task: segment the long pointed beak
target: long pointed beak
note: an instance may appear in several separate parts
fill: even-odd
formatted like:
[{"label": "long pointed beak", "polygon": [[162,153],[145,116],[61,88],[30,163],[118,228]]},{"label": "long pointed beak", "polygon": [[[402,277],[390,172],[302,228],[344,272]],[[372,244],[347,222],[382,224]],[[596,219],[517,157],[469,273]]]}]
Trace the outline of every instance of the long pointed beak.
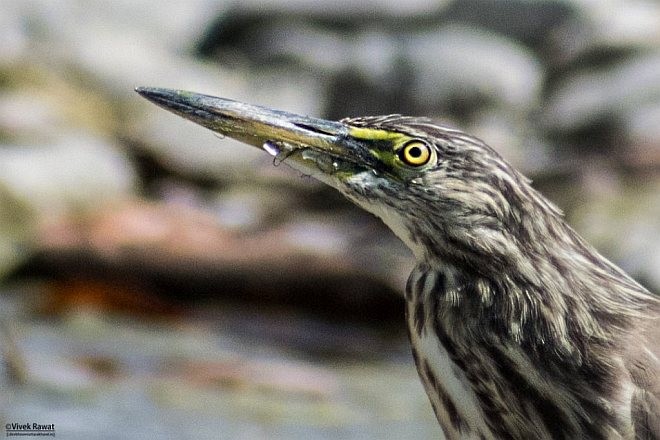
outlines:
[{"label": "long pointed beak", "polygon": [[148,100],[169,111],[214,131],[248,144],[266,149],[271,155],[284,150],[290,152],[300,148],[310,148],[341,157],[346,157],[346,151],[338,139],[348,131],[343,123],[304,116],[235,101],[191,92],[159,88],[139,87],[135,91]]}]

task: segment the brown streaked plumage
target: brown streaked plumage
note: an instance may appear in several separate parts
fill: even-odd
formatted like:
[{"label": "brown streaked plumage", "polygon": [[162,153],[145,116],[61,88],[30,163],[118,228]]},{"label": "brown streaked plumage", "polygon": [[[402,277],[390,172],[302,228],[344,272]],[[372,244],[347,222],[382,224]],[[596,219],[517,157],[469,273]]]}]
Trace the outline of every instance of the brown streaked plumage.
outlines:
[{"label": "brown streaked plumage", "polygon": [[560,211],[530,186],[529,181],[484,143],[461,132],[436,125],[427,119],[395,115],[347,119],[337,122],[310,118],[197,94],[160,89],[138,89],[139,93],[161,106],[206,127],[264,149],[299,170],[333,186],[358,205],[378,216],[411,248],[418,262],[406,285],[406,316],[416,365],[446,439],[518,439],[660,439],[660,301],[582,240],[565,222]]}]

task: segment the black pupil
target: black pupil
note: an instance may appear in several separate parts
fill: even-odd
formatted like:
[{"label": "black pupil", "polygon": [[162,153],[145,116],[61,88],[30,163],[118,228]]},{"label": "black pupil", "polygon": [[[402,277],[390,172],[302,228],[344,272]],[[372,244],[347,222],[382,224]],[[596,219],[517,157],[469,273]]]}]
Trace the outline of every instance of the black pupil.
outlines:
[{"label": "black pupil", "polygon": [[413,158],[418,158],[422,156],[422,151],[420,147],[414,146],[412,147],[410,147],[408,151],[409,156]]}]

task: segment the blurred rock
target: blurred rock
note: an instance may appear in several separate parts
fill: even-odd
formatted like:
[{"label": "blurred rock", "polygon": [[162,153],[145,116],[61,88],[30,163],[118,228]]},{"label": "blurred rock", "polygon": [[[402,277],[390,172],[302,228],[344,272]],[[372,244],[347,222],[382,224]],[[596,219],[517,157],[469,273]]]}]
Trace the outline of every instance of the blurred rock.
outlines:
[{"label": "blurred rock", "polygon": [[34,248],[37,225],[72,211],[92,211],[100,205],[125,198],[134,190],[134,177],[131,166],[113,147],[98,139],[72,135],[57,144],[34,146],[22,146],[10,145],[0,146],[0,233],[0,279],[30,256]]},{"label": "blurred rock", "polygon": [[609,167],[593,163],[585,168],[580,187],[574,189],[573,196],[578,198],[574,208],[567,213],[571,222],[585,238],[635,278],[644,283],[651,291],[660,292],[660,267],[657,263],[660,256],[660,221],[660,177],[652,172],[645,174],[643,178],[637,178],[613,172]]},{"label": "blurred rock", "polygon": [[77,84],[73,84],[44,68],[14,66],[8,68],[5,74],[14,77],[4,90],[0,90],[0,135],[8,142],[23,144],[67,142],[67,137],[98,136],[108,137],[117,130],[118,117],[116,111],[116,103],[106,99],[95,90],[90,90]]},{"label": "blurred rock", "polygon": [[[13,384],[23,385],[27,383],[28,375],[26,364],[22,354],[16,344],[16,332],[12,324],[7,317],[11,315],[5,311],[0,318],[0,375],[4,378],[0,380],[0,386],[5,378]],[[3,399],[0,397],[0,409],[3,408]]]},{"label": "blurred rock", "polygon": [[6,146],[0,149],[0,184],[15,197],[38,212],[40,218],[53,215],[59,215],[73,211],[87,211],[95,209],[102,204],[123,199],[130,195],[134,189],[134,176],[131,166],[115,147],[100,139],[87,137],[79,134],[72,134],[68,137],[61,139],[59,144],[35,146]]},{"label": "blurred rock", "polygon": [[660,6],[657,2],[646,0],[608,0],[597,2],[586,0],[573,0],[573,4],[580,10],[580,17],[576,18],[560,32],[555,32],[551,37],[552,44],[557,48],[555,54],[560,64],[573,63],[580,64],[582,59],[594,56],[606,57],[623,53],[632,53],[642,50],[656,50],[660,44]]},{"label": "blurred rock", "polygon": [[29,366],[30,380],[31,384],[36,385],[51,392],[70,394],[71,397],[78,396],[93,392],[94,385],[99,385],[94,383],[95,379],[94,374],[85,367],[63,357],[57,357],[53,356],[45,357],[41,357],[32,353]]},{"label": "blurred rock", "polygon": [[[181,50],[186,48],[185,44],[191,41],[208,20],[209,12],[215,13],[223,10],[226,6],[226,2],[218,0],[191,0],[185,4],[169,3],[157,8],[148,0],[139,0],[128,2],[109,2],[102,0],[92,0],[82,3],[75,1],[64,1],[56,4],[47,0],[22,0],[18,2],[3,2],[3,14],[7,22],[12,24],[26,37],[36,42],[46,42],[50,44],[61,44],[62,50],[68,42],[70,49],[76,50],[76,44],[85,39],[93,40],[97,33],[110,32],[114,30],[116,34],[128,34],[150,40],[158,41],[161,45],[173,50]],[[71,24],[64,27],[63,23]]]},{"label": "blurred rock", "polygon": [[452,111],[452,105],[459,106],[463,112],[471,112],[484,104],[500,107],[511,113],[526,112],[538,105],[539,94],[543,79],[543,68],[531,52],[513,41],[485,31],[461,26],[446,26],[433,33],[421,34],[411,34],[406,40],[406,62],[413,67],[413,84],[411,92],[427,111],[442,109]]},{"label": "blurred rock", "polygon": [[0,39],[3,43],[0,47],[0,66],[7,65],[18,62],[25,53],[29,44],[29,40],[24,30],[23,22],[20,19],[19,9],[22,7],[18,2],[3,2],[0,17]]},{"label": "blurred rock", "polygon": [[137,276],[133,279],[122,279],[118,276],[113,279],[75,274],[69,276],[60,276],[56,279],[44,284],[44,290],[47,294],[35,306],[33,312],[38,315],[45,317],[65,316],[78,312],[90,312],[115,316],[126,315],[157,321],[172,320],[181,315],[181,309],[157,294],[144,283],[140,282]]},{"label": "blurred rock", "polygon": [[[420,26],[411,27],[409,18],[375,23],[370,26],[363,26],[361,18],[346,16],[334,22],[330,21],[331,13],[311,17],[286,15],[276,11],[271,15],[247,9],[223,17],[211,32],[209,40],[202,42],[200,52],[230,61],[238,55],[258,65],[275,64],[282,61],[308,69],[312,69],[324,78],[330,75],[337,77],[348,74],[364,80],[367,86],[382,90],[381,99],[386,99],[401,84],[419,103],[418,111],[430,111],[444,108],[461,97],[468,105],[477,98],[489,102],[489,98],[515,109],[522,106],[524,110],[537,103],[542,77],[541,66],[526,48],[500,35],[459,25],[437,26],[419,17]],[[314,25],[316,19],[328,19],[328,26],[320,27]],[[391,111],[402,111],[401,102]],[[234,23],[231,19],[244,20],[243,25]],[[269,17],[269,21],[261,23],[262,17]]]},{"label": "blurred rock", "polygon": [[660,97],[654,102],[641,104],[636,108],[630,110],[624,117],[624,124],[627,128],[630,141],[630,153],[628,161],[638,164],[639,166],[660,165]]},{"label": "blurred rock", "polygon": [[660,98],[660,53],[656,52],[632,58],[604,68],[587,70],[569,77],[552,92],[546,107],[546,120],[552,129],[565,132],[570,132],[603,121],[625,121],[627,114],[648,103],[656,103]]},{"label": "blurred rock", "polygon": [[522,120],[496,107],[482,110],[473,114],[469,123],[464,124],[464,130],[483,140],[492,147],[517,169],[527,175],[541,175],[564,170],[563,164],[556,160],[552,150],[552,145],[543,138],[543,133],[539,131],[527,120]]},{"label": "blurred rock", "polygon": [[[297,59],[301,57],[316,60],[317,66],[330,66],[336,69],[339,64],[361,63],[360,57],[339,58],[341,53],[348,55],[349,46],[356,47],[362,46],[350,42],[361,39],[361,34],[379,34],[384,38],[398,33],[407,26],[420,23],[426,26],[435,22],[451,1],[408,0],[397,2],[382,0],[371,0],[357,3],[341,0],[322,2],[311,0],[272,0],[266,1],[251,0],[233,4],[231,8],[221,12],[200,37],[196,47],[197,53],[203,56],[223,59],[225,64],[247,60],[257,63],[268,59],[279,58],[283,55]],[[295,51],[294,41],[302,45]],[[367,58],[376,58],[364,52]],[[274,38],[268,41],[267,35]]]},{"label": "blurred rock", "polygon": [[338,391],[338,378],[329,371],[316,368],[304,364],[268,362],[255,362],[248,359],[232,359],[231,361],[217,362],[189,362],[182,365],[175,365],[174,368],[184,380],[195,383],[202,388],[219,387],[246,391],[253,389],[266,393],[287,395],[295,394],[314,399],[326,399]]},{"label": "blurred rock", "polygon": [[450,0],[433,1],[429,0],[404,0],[400,2],[393,2],[386,0],[368,0],[357,3],[346,0],[337,0],[322,2],[311,0],[246,0],[235,6],[238,10],[251,14],[261,13],[265,15],[270,15],[280,13],[291,16],[297,14],[311,18],[326,17],[338,20],[342,19],[364,20],[365,16],[372,18],[421,16],[435,12],[445,6]]},{"label": "blurred rock", "polygon": [[297,197],[294,190],[285,186],[265,188],[254,184],[252,185],[234,185],[229,189],[217,193],[209,208],[214,212],[221,227],[230,230],[247,232],[262,229],[267,225],[289,220],[293,212],[298,211],[300,205],[304,201]]},{"label": "blurred rock", "polygon": [[569,22],[575,19],[578,11],[574,2],[555,0],[530,1],[524,0],[510,0],[506,1],[494,0],[453,0],[443,14],[443,23],[460,23],[469,27],[485,29],[521,42],[528,46],[540,51],[548,50],[548,37],[561,32]]},{"label": "blurred rock", "polygon": [[[246,233],[221,228],[216,219],[208,213],[186,206],[128,203],[123,205],[115,204],[86,216],[72,216],[44,225],[38,238],[39,262],[38,267],[51,273],[75,274],[105,280],[121,279],[120,287],[134,280],[137,286],[146,285],[166,294],[189,300],[196,297],[229,298],[263,304],[296,305],[318,313],[377,321],[386,317],[400,316],[401,298],[399,294],[412,266],[409,254],[403,250],[403,246],[381,227],[380,234],[349,216],[331,218],[301,219]],[[360,244],[360,240],[373,243],[371,247]]]},{"label": "blurred rock", "polygon": [[0,280],[4,277],[29,257],[35,242],[35,235],[38,217],[29,201],[14,193],[13,188],[6,186],[0,179]]},{"label": "blurred rock", "polygon": [[53,127],[61,127],[62,123],[62,114],[59,113],[57,107],[47,102],[41,97],[21,92],[5,92],[0,97],[0,132],[6,137],[15,136],[13,137],[24,136],[46,137],[53,134]]}]

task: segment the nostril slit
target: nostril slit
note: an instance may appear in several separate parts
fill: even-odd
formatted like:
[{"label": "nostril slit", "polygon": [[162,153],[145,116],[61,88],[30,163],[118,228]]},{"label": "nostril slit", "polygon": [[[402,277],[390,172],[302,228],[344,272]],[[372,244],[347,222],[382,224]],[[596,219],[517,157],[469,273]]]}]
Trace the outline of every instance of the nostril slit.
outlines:
[{"label": "nostril slit", "polygon": [[321,128],[307,124],[294,122],[294,125],[305,130],[321,134],[329,135],[334,136],[336,133],[329,131],[324,130]]}]

